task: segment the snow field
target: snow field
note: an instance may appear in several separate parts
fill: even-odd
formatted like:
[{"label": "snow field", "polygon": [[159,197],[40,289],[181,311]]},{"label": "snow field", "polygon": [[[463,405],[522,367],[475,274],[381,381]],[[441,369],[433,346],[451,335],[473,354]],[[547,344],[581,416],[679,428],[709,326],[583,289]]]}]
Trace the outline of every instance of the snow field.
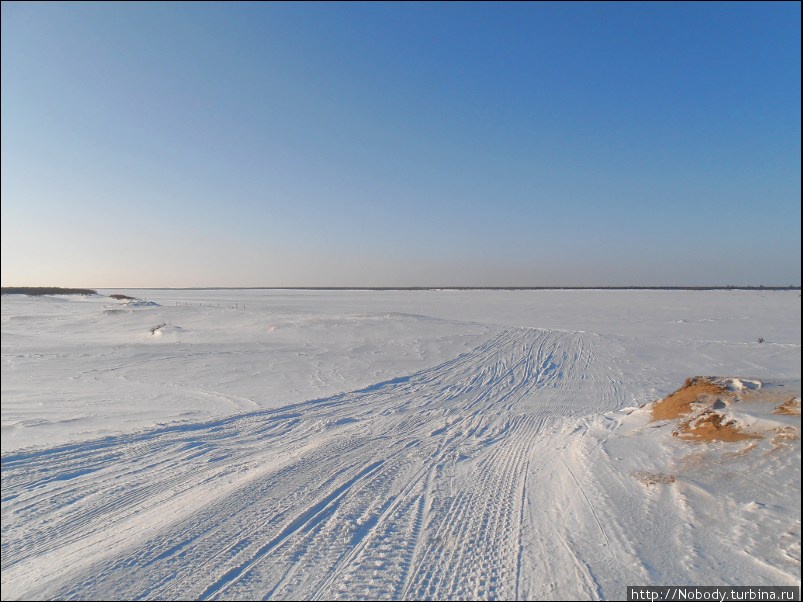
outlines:
[{"label": "snow field", "polygon": [[[97,301],[4,302],[3,331],[2,581],[3,599],[621,599],[626,585],[682,583],[711,584],[800,584],[800,441],[793,439],[699,445],[673,437],[670,422],[652,422],[643,404],[676,389],[687,376],[704,373],[738,376],[741,386],[760,380],[799,390],[800,342],[756,343],[718,339],[734,321],[704,322],[704,339],[684,338],[673,330],[652,341],[634,335],[509,325],[511,313],[499,314],[493,323],[445,317],[443,306],[423,306],[420,314],[398,312],[410,300],[401,294],[345,315],[341,309],[265,309],[268,302],[255,293],[244,309],[172,305],[123,308],[113,329],[100,320]],[[798,304],[795,317],[769,317],[755,297],[738,310],[767,333],[799,322],[799,298],[772,297],[772,304]],[[273,398],[273,376],[290,367],[312,380],[282,402]],[[30,402],[57,397],[63,383],[74,383],[75,404],[34,409],[40,423],[18,423]],[[136,399],[152,392],[146,407],[175,395],[160,425],[136,421]],[[634,319],[659,321],[677,311],[642,308],[636,295]],[[799,431],[799,416],[772,417],[754,407],[755,425],[780,420]],[[208,393],[215,402],[187,417],[186,410]],[[156,338],[146,329],[162,322],[177,329]],[[86,405],[86,399],[104,390],[109,406]],[[553,324],[562,320],[560,308],[542,319]],[[68,421],[69,411],[83,412],[83,420]],[[369,302],[354,292],[351,305]]]}]

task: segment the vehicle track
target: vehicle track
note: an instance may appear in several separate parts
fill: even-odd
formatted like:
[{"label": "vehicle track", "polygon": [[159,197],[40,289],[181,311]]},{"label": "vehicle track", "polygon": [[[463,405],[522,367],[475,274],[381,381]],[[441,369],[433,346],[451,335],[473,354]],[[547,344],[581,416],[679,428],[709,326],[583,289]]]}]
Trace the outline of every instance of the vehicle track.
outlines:
[{"label": "vehicle track", "polygon": [[522,541],[528,476],[539,471],[531,465],[550,461],[548,438],[556,436],[555,423],[613,407],[617,382],[597,360],[605,355],[604,342],[594,334],[522,329],[507,329],[472,351],[427,370],[335,396],[204,423],[184,424],[51,448],[8,454],[2,457],[2,577],[4,596],[70,599],[355,599],[513,599],[521,595]]}]

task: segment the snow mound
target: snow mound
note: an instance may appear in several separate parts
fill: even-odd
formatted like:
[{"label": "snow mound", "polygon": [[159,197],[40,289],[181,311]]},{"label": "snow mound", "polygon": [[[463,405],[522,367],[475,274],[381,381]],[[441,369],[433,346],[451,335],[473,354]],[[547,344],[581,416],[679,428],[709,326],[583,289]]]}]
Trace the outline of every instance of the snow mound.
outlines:
[{"label": "snow mound", "polygon": [[148,337],[161,340],[165,342],[180,342],[180,337],[185,331],[182,327],[164,323],[160,323],[150,327]]},{"label": "snow mound", "polygon": [[729,391],[742,391],[746,389],[751,390],[755,390],[760,389],[762,384],[760,380],[745,379],[732,377],[733,378],[715,379],[715,383],[723,387]]},{"label": "snow mound", "polygon": [[143,308],[162,307],[159,303],[142,299],[126,297],[127,298],[115,298],[115,304],[110,306],[104,306],[103,311],[104,314],[111,315],[124,313],[131,310]]},{"label": "snow mound", "polygon": [[138,300],[128,301],[122,304],[129,308],[152,307],[160,307],[160,304],[152,301],[137,299]]}]

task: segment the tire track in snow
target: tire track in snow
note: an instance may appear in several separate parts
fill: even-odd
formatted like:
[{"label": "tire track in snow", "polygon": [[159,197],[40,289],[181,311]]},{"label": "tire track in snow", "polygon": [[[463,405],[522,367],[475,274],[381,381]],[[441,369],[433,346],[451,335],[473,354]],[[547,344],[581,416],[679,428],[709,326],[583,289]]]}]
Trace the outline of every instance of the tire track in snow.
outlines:
[{"label": "tire track in snow", "polygon": [[5,596],[47,598],[315,598],[461,598],[494,599],[520,596],[525,490],[529,463],[545,461],[533,453],[552,434],[549,425],[568,416],[582,416],[611,401],[609,392],[591,400],[582,387],[610,385],[610,379],[595,361],[602,344],[594,334],[510,328],[468,353],[421,372],[331,397],[210,422],[186,424],[2,457],[2,581]]}]

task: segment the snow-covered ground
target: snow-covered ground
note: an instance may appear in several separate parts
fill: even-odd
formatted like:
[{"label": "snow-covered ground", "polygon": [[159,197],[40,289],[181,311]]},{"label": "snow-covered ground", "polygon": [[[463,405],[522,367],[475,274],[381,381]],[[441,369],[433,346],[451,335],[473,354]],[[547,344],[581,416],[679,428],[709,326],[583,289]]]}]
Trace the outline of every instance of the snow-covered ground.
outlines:
[{"label": "snow-covered ground", "polygon": [[800,295],[799,291],[125,291],[140,303],[107,297],[2,297],[2,598],[365,599],[622,599],[627,584],[800,584],[800,415],[778,415],[768,400],[726,409],[765,438],[724,443],[691,441],[672,436],[675,421],[653,421],[647,402],[666,396],[694,375],[738,376],[795,398],[800,390]]}]

